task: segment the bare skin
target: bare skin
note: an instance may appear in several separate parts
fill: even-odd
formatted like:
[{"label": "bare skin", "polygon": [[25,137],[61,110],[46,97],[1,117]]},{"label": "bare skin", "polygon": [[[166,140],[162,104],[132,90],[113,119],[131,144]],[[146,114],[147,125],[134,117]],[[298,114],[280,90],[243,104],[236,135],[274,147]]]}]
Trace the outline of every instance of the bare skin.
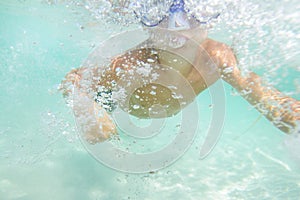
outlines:
[{"label": "bare skin", "polygon": [[[129,51],[113,59],[111,65],[106,68],[105,71],[100,71],[96,68],[92,69],[84,68],[73,70],[66,75],[65,79],[62,83],[62,88],[66,96],[72,92],[65,87],[69,82],[77,88],[78,93],[77,97],[89,99],[90,100],[80,100],[79,106],[73,108],[77,117],[84,117],[88,119],[81,126],[87,127],[87,124],[91,124],[90,128],[85,129],[85,137],[88,142],[95,143],[102,141],[117,133],[116,126],[108,113],[96,104],[92,97],[85,91],[84,86],[80,83],[84,74],[88,69],[92,77],[98,77],[92,81],[90,88],[95,91],[98,86],[102,86],[111,90],[123,88],[127,92],[126,96],[118,102],[120,108],[132,115],[141,118],[159,118],[172,116],[176,114],[195,99],[195,97],[211,85],[216,81],[221,78],[232,86],[251,104],[278,128],[287,134],[299,129],[298,125],[300,121],[300,102],[284,95],[274,88],[269,87],[263,84],[262,80],[255,73],[251,73],[249,77],[242,77],[237,65],[237,60],[231,48],[224,44],[210,39],[201,40],[194,37],[188,37],[189,39],[184,46],[174,51],[169,49],[165,50],[139,47]],[[100,117],[92,108],[96,107],[96,112],[104,112]],[[154,105],[159,105],[159,109],[155,109]],[[86,116],[88,115],[94,116],[91,118]],[[151,72],[147,74],[147,70]]]}]

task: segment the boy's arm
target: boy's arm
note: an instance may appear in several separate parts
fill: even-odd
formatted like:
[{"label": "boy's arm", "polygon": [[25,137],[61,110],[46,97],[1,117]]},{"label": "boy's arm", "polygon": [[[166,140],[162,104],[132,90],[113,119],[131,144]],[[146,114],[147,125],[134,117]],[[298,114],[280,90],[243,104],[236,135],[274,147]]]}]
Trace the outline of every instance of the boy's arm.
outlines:
[{"label": "boy's arm", "polygon": [[278,128],[284,132],[287,133],[299,132],[300,124],[300,101],[297,100],[285,95],[276,89],[270,86],[264,85],[260,77],[256,74],[252,72],[248,77],[243,77],[239,76],[234,78],[235,82],[235,87],[244,98],[250,103],[268,119]]},{"label": "boy's arm", "polygon": [[90,76],[96,76],[97,70],[92,68],[79,68],[71,71],[67,74],[61,84],[60,89],[63,93],[64,97],[68,98],[72,103],[72,109],[73,109],[77,124],[81,130],[84,134],[83,136],[85,140],[92,144],[98,143],[103,141],[109,138],[113,135],[117,133],[116,127],[112,119],[105,109],[101,108],[87,91],[86,87],[96,87],[96,83],[85,84],[86,82],[81,80],[85,79],[94,80],[87,77]]},{"label": "boy's arm", "polygon": [[299,132],[300,118],[300,102],[297,100],[285,95],[276,89],[270,86],[264,84],[260,77],[256,74],[252,72],[248,77],[242,77],[241,73],[237,67],[237,62],[234,54],[231,48],[224,44],[211,40],[206,40],[203,46],[211,57],[216,63],[219,67],[222,79],[229,83],[231,85],[251,104],[269,120],[278,128],[284,132],[287,133]]}]

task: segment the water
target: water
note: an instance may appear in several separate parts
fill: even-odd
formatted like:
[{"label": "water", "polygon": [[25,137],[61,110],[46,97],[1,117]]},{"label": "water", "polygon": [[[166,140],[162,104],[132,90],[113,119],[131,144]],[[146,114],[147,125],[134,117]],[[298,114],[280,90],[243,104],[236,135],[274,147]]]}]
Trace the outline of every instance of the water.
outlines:
[{"label": "water", "polygon": [[[95,9],[107,5],[100,1],[47,1],[0,1],[0,76],[1,80],[0,89],[0,199],[63,199],[152,199],[286,199],[297,200],[300,195],[300,181],[299,137],[288,137],[275,128],[246,102],[234,92],[230,86],[226,85],[226,116],[222,136],[211,154],[205,160],[200,160],[199,151],[210,122],[212,106],[208,90],[196,99],[200,110],[198,134],[193,144],[181,158],[171,166],[154,173],[131,174],[115,171],[99,163],[87,152],[77,136],[77,131],[71,110],[66,105],[57,88],[62,78],[70,70],[79,66],[95,47],[110,36],[126,29],[132,29],[137,26],[134,20],[129,21],[118,19],[117,14],[106,14]],[[295,98],[300,99],[299,91],[299,37],[299,1],[225,1],[220,7],[225,8],[219,20],[210,31],[210,37],[232,45],[240,61],[240,67],[245,74],[251,69],[261,74],[267,82]],[[132,141],[127,141],[123,145],[130,145]]]}]

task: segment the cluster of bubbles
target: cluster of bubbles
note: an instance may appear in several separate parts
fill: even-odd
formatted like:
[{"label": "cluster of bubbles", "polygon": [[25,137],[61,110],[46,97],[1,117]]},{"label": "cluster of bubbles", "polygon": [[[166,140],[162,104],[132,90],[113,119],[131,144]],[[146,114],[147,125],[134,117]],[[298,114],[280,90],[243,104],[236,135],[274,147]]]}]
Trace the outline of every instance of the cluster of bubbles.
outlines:
[{"label": "cluster of bubbles", "polygon": [[[138,23],[143,16],[154,21],[158,21],[169,14],[169,9],[173,2],[173,0],[120,0],[103,0],[99,1],[87,0],[85,2],[85,8],[91,12],[96,19],[105,19],[106,21],[120,24],[124,26],[129,26],[127,25]],[[202,22],[208,22],[214,18],[223,10],[225,6],[224,2],[219,0],[209,1],[208,0],[202,1],[197,1],[185,0],[185,9],[189,14],[190,16],[195,17]]]},{"label": "cluster of bubbles", "polygon": [[112,0],[102,0],[96,1],[90,0],[86,0],[85,2],[84,0],[84,5],[85,9],[89,11],[94,18],[98,20],[102,20],[108,22],[108,23],[119,24],[123,26],[127,26],[136,22],[134,14],[131,10],[130,12],[129,3],[130,5],[129,1],[125,0],[116,1]]},{"label": "cluster of bubbles", "polygon": [[204,22],[211,26],[217,22],[218,20],[219,15],[221,15],[223,11],[226,7],[226,1],[214,0],[200,0],[202,1],[196,0],[198,1],[192,0],[186,0],[185,3],[186,10],[190,15],[194,17],[201,22]]},{"label": "cluster of bubbles", "polygon": [[[134,24],[138,24],[142,16],[144,16],[155,21],[156,21],[169,14],[169,9],[173,2],[173,0],[73,0],[69,1],[63,0],[45,0],[44,2],[52,5],[57,4],[63,3],[69,5],[67,6],[74,5],[84,7],[90,14],[94,19],[99,20],[103,20],[109,23],[121,25],[125,27]],[[191,17],[196,17],[196,19],[202,22],[214,22],[217,20],[213,20],[223,11],[226,6],[226,2],[220,0],[208,1],[209,0],[199,1],[185,0],[185,9]]]},{"label": "cluster of bubbles", "polygon": [[[298,47],[300,40],[300,25],[298,21],[300,15],[296,8],[300,6],[298,1],[293,0],[289,1],[251,1],[240,0],[236,1],[227,1],[226,9],[220,17],[220,22],[214,27],[213,32],[218,34],[222,33],[225,37],[224,40],[232,46],[238,58],[239,66],[245,74],[250,71],[254,71],[260,74],[268,84],[272,85],[289,95],[294,95],[295,99],[299,94],[299,90],[297,90],[299,79],[292,74],[299,73],[299,58],[300,52]],[[289,81],[286,78],[291,77]]]}]

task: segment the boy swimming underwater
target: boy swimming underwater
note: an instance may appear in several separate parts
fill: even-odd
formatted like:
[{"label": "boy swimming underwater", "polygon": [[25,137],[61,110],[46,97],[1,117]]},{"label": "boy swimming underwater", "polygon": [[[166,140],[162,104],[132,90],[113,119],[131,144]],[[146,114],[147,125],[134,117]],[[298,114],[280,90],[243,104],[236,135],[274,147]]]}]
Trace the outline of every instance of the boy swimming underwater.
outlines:
[{"label": "boy swimming underwater", "polygon": [[[84,127],[85,139],[91,143],[95,143],[103,141],[117,133],[116,126],[110,115],[117,106],[128,113],[139,118],[162,118],[175,115],[194,100],[196,96],[220,79],[224,80],[237,90],[242,96],[278,128],[286,133],[299,132],[300,114],[300,101],[284,95],[274,88],[264,85],[260,77],[252,71],[247,77],[243,77],[237,66],[237,60],[231,48],[224,44],[208,38],[206,31],[200,28],[198,19],[186,15],[183,0],[175,0],[169,10],[168,16],[153,20],[143,16],[139,16],[141,23],[150,31],[150,38],[136,47],[114,58],[109,66],[105,67],[101,66],[94,68],[81,68],[73,70],[67,74],[61,88],[66,96],[71,95],[72,91],[70,86],[74,86],[76,94],[74,100],[74,112],[76,116],[84,120]],[[114,91],[125,90],[121,98],[114,98]],[[154,109],[154,105],[159,105],[160,109]]]}]

